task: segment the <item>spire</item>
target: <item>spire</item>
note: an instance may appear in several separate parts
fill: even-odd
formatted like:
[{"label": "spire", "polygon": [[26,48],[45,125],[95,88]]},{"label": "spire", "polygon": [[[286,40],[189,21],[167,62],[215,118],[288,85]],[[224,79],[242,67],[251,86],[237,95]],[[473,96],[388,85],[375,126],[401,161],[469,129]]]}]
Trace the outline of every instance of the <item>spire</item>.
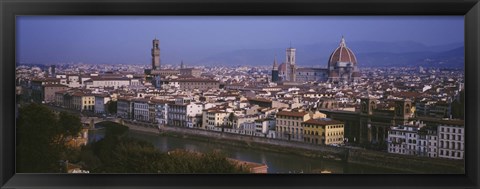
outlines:
[{"label": "spire", "polygon": [[181,62],[180,68],[183,69],[184,69],[184,64],[182,59]]},{"label": "spire", "polygon": [[340,44],[340,47],[346,47],[346,45],[345,40],[343,34],[342,36]]},{"label": "spire", "polygon": [[273,66],[273,70],[278,70],[278,66],[276,58],[276,54],[275,54]]}]

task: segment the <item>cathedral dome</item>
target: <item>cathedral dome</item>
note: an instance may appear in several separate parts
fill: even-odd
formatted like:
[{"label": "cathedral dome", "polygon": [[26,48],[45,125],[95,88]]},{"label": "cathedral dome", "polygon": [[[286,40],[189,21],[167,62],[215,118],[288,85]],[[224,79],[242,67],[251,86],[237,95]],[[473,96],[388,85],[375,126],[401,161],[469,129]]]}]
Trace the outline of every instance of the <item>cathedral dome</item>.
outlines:
[{"label": "cathedral dome", "polygon": [[334,66],[339,62],[351,63],[353,65],[351,66],[356,66],[357,62],[356,58],[354,54],[346,45],[344,38],[342,37],[339,47],[337,47],[331,55],[329,59],[329,63],[328,66],[330,67]]}]

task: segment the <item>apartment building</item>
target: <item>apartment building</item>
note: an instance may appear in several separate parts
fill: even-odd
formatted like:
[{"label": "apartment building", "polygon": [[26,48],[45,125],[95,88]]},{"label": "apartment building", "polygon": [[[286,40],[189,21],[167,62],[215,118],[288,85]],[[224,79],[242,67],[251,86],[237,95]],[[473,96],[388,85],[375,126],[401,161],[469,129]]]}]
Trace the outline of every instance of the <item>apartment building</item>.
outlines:
[{"label": "apartment building", "polygon": [[309,120],[311,118],[309,114],[306,112],[297,112],[285,111],[281,111],[276,114],[276,127],[277,137],[281,139],[291,140],[298,141],[303,141],[303,129],[301,124],[305,121]]},{"label": "apartment building", "polygon": [[[455,121],[444,121],[440,120],[441,124],[431,126],[419,125],[401,125],[391,128],[388,134],[388,144],[387,149],[389,153],[393,153],[409,155],[413,155],[436,158],[459,159],[464,159],[464,127],[463,122]],[[454,124],[444,124],[446,123],[456,123]]]},{"label": "apartment building", "polygon": [[95,94],[95,102],[94,109],[95,113],[99,114],[108,113],[106,105],[111,99],[109,95],[105,94]]},{"label": "apartment building", "polygon": [[210,130],[226,125],[226,121],[230,113],[226,111],[226,108],[218,107],[213,107],[203,111],[203,119],[202,128]]},{"label": "apartment building", "polygon": [[448,125],[438,125],[438,142],[439,144],[438,148],[439,154],[438,152],[438,157],[452,159],[464,159],[464,150],[465,142],[464,144],[465,139],[464,135],[465,131],[464,125]]},{"label": "apartment building", "polygon": [[144,122],[149,122],[150,118],[149,105],[149,101],[148,99],[140,98],[136,98],[132,100],[133,104],[134,120]]},{"label": "apartment building", "polygon": [[131,97],[118,97],[117,100],[117,116],[121,118],[128,119],[134,119],[134,110],[133,106],[134,104],[132,101],[133,98]]},{"label": "apartment building", "polygon": [[344,124],[343,122],[327,118],[318,118],[314,119],[310,119],[302,123],[303,130],[304,134],[303,141],[308,143],[317,144],[323,144],[327,145],[338,144],[343,144],[344,140]]}]

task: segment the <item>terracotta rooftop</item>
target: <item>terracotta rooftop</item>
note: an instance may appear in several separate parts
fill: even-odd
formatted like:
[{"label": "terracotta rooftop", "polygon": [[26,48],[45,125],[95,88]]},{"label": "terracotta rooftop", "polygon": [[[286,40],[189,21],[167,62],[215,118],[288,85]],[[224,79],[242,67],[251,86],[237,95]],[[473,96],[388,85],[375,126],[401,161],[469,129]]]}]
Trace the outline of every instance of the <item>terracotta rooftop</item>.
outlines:
[{"label": "terracotta rooftop", "polygon": [[435,118],[425,117],[418,117],[413,119],[427,122],[432,122],[441,124],[452,125],[456,125],[463,126],[465,125],[465,121],[463,120],[453,119],[455,120],[447,120]]},{"label": "terracotta rooftop", "polygon": [[278,115],[283,116],[289,116],[298,117],[302,117],[306,115],[308,113],[306,112],[297,112],[285,111],[281,111],[276,114],[278,117]]},{"label": "terracotta rooftop", "polygon": [[250,100],[253,101],[268,102],[272,102],[272,100],[263,98],[248,98],[249,102]]},{"label": "terracotta rooftop", "polygon": [[325,119],[319,118],[321,119],[310,119],[304,122],[308,124],[309,124],[325,126],[326,125],[343,124],[344,124],[343,122],[335,120],[329,119]]},{"label": "terracotta rooftop", "polygon": [[68,86],[61,84],[45,84],[44,87],[68,87]]}]

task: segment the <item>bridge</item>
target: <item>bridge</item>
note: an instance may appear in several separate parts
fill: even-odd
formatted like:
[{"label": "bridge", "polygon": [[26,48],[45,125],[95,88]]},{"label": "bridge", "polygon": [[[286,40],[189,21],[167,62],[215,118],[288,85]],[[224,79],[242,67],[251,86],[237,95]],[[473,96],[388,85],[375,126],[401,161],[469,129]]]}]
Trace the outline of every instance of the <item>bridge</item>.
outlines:
[{"label": "bridge", "polygon": [[110,118],[92,117],[80,117],[82,125],[91,129],[93,129],[95,124],[106,121],[110,121],[122,124],[122,120],[119,118]]}]

